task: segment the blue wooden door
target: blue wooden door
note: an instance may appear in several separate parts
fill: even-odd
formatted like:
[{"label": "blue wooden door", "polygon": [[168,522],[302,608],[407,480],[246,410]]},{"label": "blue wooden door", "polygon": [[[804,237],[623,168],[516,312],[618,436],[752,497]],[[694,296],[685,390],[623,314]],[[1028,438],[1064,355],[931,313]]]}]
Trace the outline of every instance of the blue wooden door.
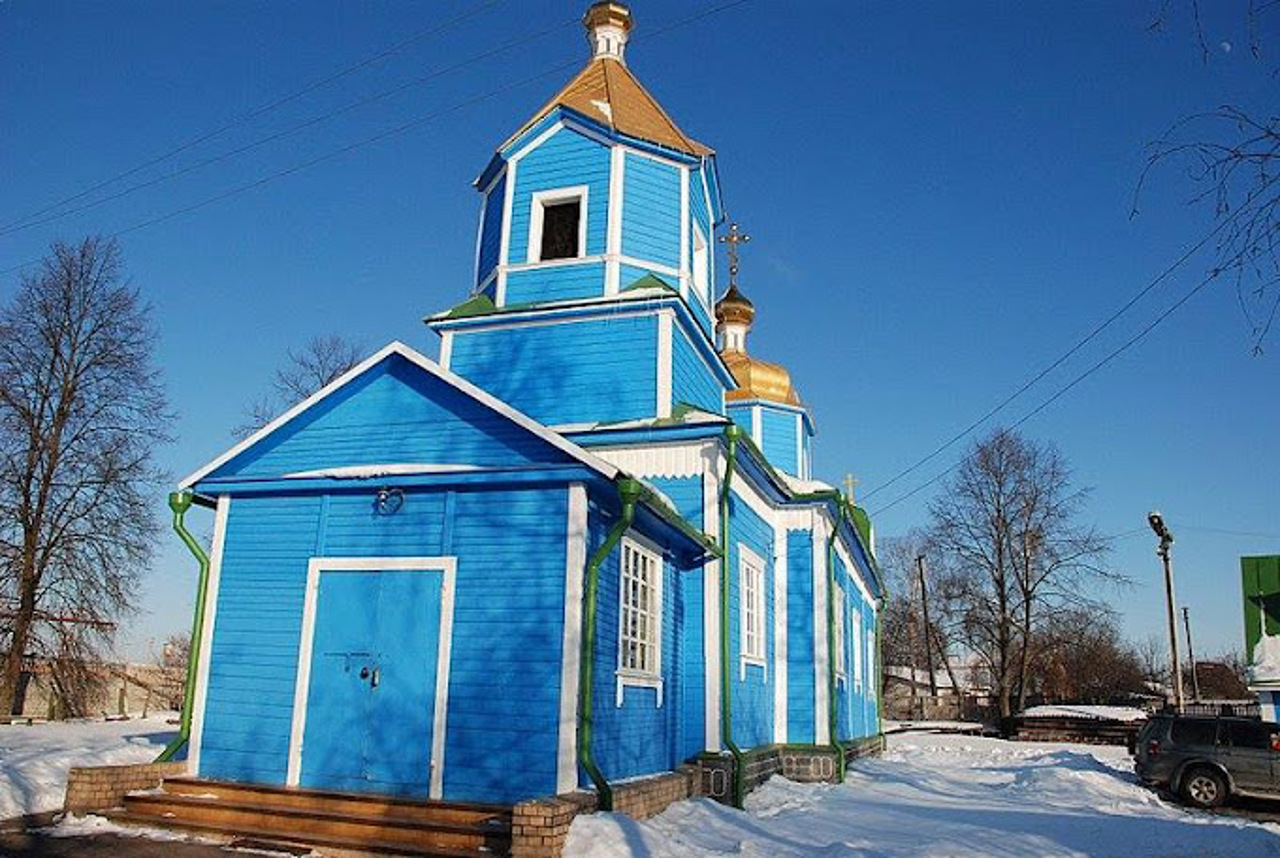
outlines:
[{"label": "blue wooden door", "polygon": [[429,791],[443,574],[423,571],[332,571],[320,572],[300,778],[301,786],[426,797]]}]

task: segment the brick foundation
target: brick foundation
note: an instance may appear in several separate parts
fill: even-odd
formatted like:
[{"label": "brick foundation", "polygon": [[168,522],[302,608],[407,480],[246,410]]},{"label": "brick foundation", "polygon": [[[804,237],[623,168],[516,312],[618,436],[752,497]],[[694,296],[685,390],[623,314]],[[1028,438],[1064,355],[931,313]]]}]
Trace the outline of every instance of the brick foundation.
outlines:
[{"label": "brick foundation", "polygon": [[185,775],[188,768],[186,762],[171,762],[114,766],[92,767],[74,767],[69,772],[63,810],[69,814],[78,815],[120,806],[126,794],[133,791],[157,788],[165,777]]},{"label": "brick foundation", "polygon": [[[513,812],[511,858],[560,858],[572,821],[578,814],[594,812],[597,808],[595,793],[582,792],[522,802],[516,805]],[[659,814],[672,804],[697,794],[701,774],[696,766],[682,766],[679,771],[613,784],[614,810],[636,819],[642,819]]]},{"label": "brick foundation", "polygon": [[[659,814],[674,803],[698,795],[707,795],[726,804],[732,800],[733,757],[727,755],[707,755],[675,772],[613,784],[614,810],[639,820]],[[597,810],[595,793],[582,792],[522,802],[516,805],[513,812],[511,857],[516,858],[560,858],[572,821],[579,814]],[[745,755],[747,791],[753,790],[777,773],[797,782],[834,782],[836,775],[836,751],[828,746],[792,745],[770,745],[754,749]],[[884,748],[884,738],[878,735],[844,744],[846,760],[877,753]]]}]

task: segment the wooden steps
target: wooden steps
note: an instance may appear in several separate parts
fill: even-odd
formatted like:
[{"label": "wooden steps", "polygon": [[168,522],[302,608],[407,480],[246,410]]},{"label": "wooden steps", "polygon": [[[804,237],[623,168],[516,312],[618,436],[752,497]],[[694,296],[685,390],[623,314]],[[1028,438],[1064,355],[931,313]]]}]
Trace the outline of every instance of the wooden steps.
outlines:
[{"label": "wooden steps", "polygon": [[261,843],[303,844],[345,850],[443,858],[474,858],[508,854],[510,846],[511,808],[493,805],[409,800],[396,797],[219,782],[182,777],[165,780],[161,790],[127,795],[122,809],[106,815],[121,824],[174,828]]}]

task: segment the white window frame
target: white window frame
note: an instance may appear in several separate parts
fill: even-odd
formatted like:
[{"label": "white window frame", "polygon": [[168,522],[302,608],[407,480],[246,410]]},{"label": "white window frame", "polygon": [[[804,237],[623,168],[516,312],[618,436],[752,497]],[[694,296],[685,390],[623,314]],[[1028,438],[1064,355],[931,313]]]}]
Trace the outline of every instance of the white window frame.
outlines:
[{"label": "white window frame", "polygon": [[866,644],[868,681],[867,685],[869,698],[873,700],[877,699],[881,679],[876,670],[876,656],[875,652],[876,640],[874,625],[866,631]]},{"label": "white window frame", "polygon": [[767,677],[767,647],[766,626],[767,598],[765,590],[766,567],[763,558],[741,542],[738,547],[739,590],[738,588],[740,647],[740,680],[745,681],[747,665],[756,665],[764,669]]},{"label": "white window frame", "polygon": [[576,257],[565,257],[546,261],[551,262],[562,262],[568,259],[583,259],[586,254],[589,185],[578,185],[533,192],[530,205],[530,216],[526,260],[530,263],[542,262],[541,247],[543,232],[544,213],[547,206],[577,201],[579,205],[578,250]]},{"label": "white window frame", "polygon": [[[661,552],[654,546],[645,544],[635,537],[624,537],[619,543],[618,658],[616,674],[616,706],[623,706],[625,686],[653,688],[657,693],[656,705],[661,708],[663,701],[662,652],[664,567]],[[649,618],[644,639],[640,641],[646,645],[651,656],[647,664],[640,668],[625,664],[627,637],[626,631],[629,608],[627,596],[629,580],[635,576],[628,575],[628,561],[632,556],[648,563],[654,574],[648,589],[649,604],[644,609]]]},{"label": "white window frame", "polygon": [[710,306],[710,285],[709,268],[710,254],[709,243],[697,224],[692,224],[692,231],[693,237],[690,256],[691,262],[691,278],[695,293],[704,306]]},{"label": "white window frame", "polygon": [[835,582],[833,594],[834,604],[833,608],[834,618],[835,674],[838,682],[847,680],[845,621],[846,594],[842,584]]}]

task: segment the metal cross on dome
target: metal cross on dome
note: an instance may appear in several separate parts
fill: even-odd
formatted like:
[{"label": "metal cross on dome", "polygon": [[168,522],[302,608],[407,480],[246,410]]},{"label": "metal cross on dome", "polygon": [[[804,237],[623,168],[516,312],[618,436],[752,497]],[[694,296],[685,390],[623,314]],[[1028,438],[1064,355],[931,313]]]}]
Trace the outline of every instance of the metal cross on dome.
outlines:
[{"label": "metal cross on dome", "polygon": [[861,483],[852,473],[848,473],[845,477],[844,482],[846,491],[846,495],[850,503],[855,503],[855,487]]},{"label": "metal cross on dome", "polygon": [[729,284],[730,288],[736,287],[736,277],[739,269],[738,258],[738,245],[748,243],[751,238],[749,234],[741,233],[738,222],[734,222],[730,225],[728,234],[719,237],[718,242],[729,245],[727,250],[729,261]]}]

